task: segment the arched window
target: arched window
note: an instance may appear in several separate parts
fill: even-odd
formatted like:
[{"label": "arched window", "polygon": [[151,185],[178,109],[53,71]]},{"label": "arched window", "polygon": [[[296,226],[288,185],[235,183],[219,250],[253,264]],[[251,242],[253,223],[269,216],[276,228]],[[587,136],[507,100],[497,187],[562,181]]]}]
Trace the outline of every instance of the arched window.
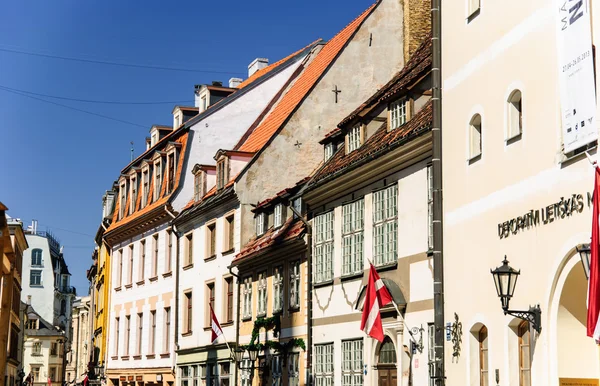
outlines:
[{"label": "arched window", "polygon": [[32,252],[31,262],[31,266],[42,266],[42,259],[43,253],[42,249],[33,249]]},{"label": "arched window", "polygon": [[479,351],[479,362],[480,384],[482,386],[488,386],[489,375],[488,364],[488,330],[486,326],[482,326],[477,334]]},{"label": "arched window", "polygon": [[510,95],[507,101],[507,110],[508,108],[507,117],[508,121],[507,122],[508,126],[507,131],[507,139],[511,139],[519,136],[522,132],[523,123],[522,120],[522,95],[520,90],[514,90]]},{"label": "arched window", "polygon": [[386,336],[380,348],[379,353],[379,364],[393,364],[395,365],[397,361],[396,356],[396,352],[394,344],[390,338]]},{"label": "arched window", "polygon": [[63,298],[63,300],[61,300],[61,304],[60,309],[61,315],[66,315],[66,302]]},{"label": "arched window", "polygon": [[469,124],[469,161],[475,161],[481,157],[482,151],[482,122],[480,114],[475,114],[472,118]]},{"label": "arched window", "polygon": [[530,337],[530,327],[528,321],[524,321],[519,324],[518,329],[519,357],[519,374],[520,386],[527,386],[531,385],[531,355],[530,346],[531,342]]}]

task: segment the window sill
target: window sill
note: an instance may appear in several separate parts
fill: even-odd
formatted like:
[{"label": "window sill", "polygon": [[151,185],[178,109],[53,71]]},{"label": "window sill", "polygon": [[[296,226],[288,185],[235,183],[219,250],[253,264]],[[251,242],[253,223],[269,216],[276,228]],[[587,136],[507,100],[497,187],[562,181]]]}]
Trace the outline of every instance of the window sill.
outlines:
[{"label": "window sill", "polygon": [[205,331],[209,331],[212,330],[212,327],[210,326],[207,326],[203,327],[204,332]]},{"label": "window sill", "polygon": [[482,155],[480,152],[479,154],[471,157],[467,160],[469,165],[471,165],[477,162],[477,161],[481,160],[482,156]]},{"label": "window sill", "polygon": [[154,359],[156,357],[155,354],[147,354],[146,357],[148,359]]},{"label": "window sill", "polygon": [[117,360],[120,358],[117,356],[113,356],[112,355],[111,360]]},{"label": "window sill", "polygon": [[138,355],[133,355],[133,359],[136,360],[140,360],[142,357],[142,355],[140,354]]},{"label": "window sill", "polygon": [[154,277],[150,277],[149,280],[150,282],[154,282],[158,280],[158,276],[152,276]]},{"label": "window sill", "polygon": [[233,326],[234,322],[232,321],[226,321],[228,322],[221,323],[221,327],[224,327]]},{"label": "window sill", "polygon": [[172,275],[172,271],[168,271],[170,272],[166,272],[162,274],[163,278],[171,277]]},{"label": "window sill", "polygon": [[288,310],[289,313],[295,313],[300,311],[300,306],[296,306],[294,307],[290,307]]},{"label": "window sill", "polygon": [[467,18],[467,24],[471,23],[480,13],[480,9],[482,8],[478,8],[472,12]]},{"label": "window sill", "polygon": [[35,288],[43,288],[43,285],[40,285],[30,284],[30,287]]},{"label": "window sill", "polygon": [[125,356],[121,356],[121,360],[129,360],[129,356],[127,355]]},{"label": "window sill", "polygon": [[386,271],[391,270],[397,269],[398,264],[397,261],[392,262],[394,263],[388,263],[380,265],[375,265],[375,268],[376,266],[378,272]]},{"label": "window sill", "polygon": [[143,285],[145,284],[145,280],[143,279],[137,282],[136,283],[137,286]]},{"label": "window sill", "polygon": [[227,250],[222,252],[222,254],[221,252],[222,256],[228,255],[234,252],[236,250],[233,248],[231,248]]},{"label": "window sill", "polygon": [[184,271],[193,268],[193,263],[191,263],[187,265],[182,268]]},{"label": "window sill", "polygon": [[313,283],[313,288],[318,288],[328,286],[333,284],[333,279],[329,279],[331,280],[328,280],[316,283]]},{"label": "window sill", "polygon": [[168,358],[170,357],[170,353],[163,353],[159,355],[161,356],[159,357],[164,358]]},{"label": "window sill", "polygon": [[243,321],[241,322],[245,322],[253,320],[252,319],[252,317],[250,316],[243,316],[241,320]]},{"label": "window sill", "polygon": [[283,315],[283,309],[279,309],[277,310],[273,310],[272,312],[273,316],[277,315],[281,315],[279,316]]},{"label": "window sill", "polygon": [[217,255],[215,254],[212,255],[204,259],[204,262],[208,262],[216,259]]},{"label": "window sill", "polygon": [[193,333],[193,331],[187,331],[189,332],[182,333],[182,337],[187,337],[192,335]]},{"label": "window sill", "polygon": [[257,313],[257,318],[264,317],[262,318],[266,317],[266,312],[261,312],[263,313]]},{"label": "window sill", "polygon": [[120,286],[117,287],[116,288],[115,286],[114,291],[118,292],[122,290],[122,287]]},{"label": "window sill", "polygon": [[356,273],[352,273],[344,275],[339,279],[343,282],[357,279],[363,277],[363,272],[358,272]]},{"label": "window sill", "polygon": [[127,284],[124,286],[127,290],[128,289],[132,288],[133,284],[129,283],[131,284]]},{"label": "window sill", "polygon": [[520,133],[518,134],[513,136],[506,139],[505,142],[507,146],[519,141],[522,137],[522,133]]},{"label": "window sill", "polygon": [[585,157],[585,153],[586,151],[590,152],[597,149],[598,145],[598,141],[595,141],[590,143],[572,151],[568,153],[562,153],[562,159],[560,162],[561,166],[567,166],[572,163],[576,161]]}]

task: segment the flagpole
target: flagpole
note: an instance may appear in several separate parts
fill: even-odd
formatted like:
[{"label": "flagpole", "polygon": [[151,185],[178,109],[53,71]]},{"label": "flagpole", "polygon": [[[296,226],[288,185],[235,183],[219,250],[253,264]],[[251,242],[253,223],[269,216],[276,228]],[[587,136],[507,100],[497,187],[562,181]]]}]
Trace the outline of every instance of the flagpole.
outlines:
[{"label": "flagpole", "polygon": [[[230,355],[233,355],[233,352],[232,352],[226,337],[222,328],[216,319],[216,315],[214,313],[214,309],[213,311],[212,305],[209,304],[209,306],[211,310],[211,319],[212,319],[214,318],[217,322],[219,328],[221,332],[221,334],[225,339],[225,343],[227,347],[230,352]],[[211,320],[211,324],[212,324],[212,320]],[[218,335],[217,338],[218,340]]]}]

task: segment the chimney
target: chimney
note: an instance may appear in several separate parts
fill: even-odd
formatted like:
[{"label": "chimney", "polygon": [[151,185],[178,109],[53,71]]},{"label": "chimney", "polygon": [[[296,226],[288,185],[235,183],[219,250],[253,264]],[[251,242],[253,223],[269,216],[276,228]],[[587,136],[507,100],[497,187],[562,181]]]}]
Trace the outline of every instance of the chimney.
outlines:
[{"label": "chimney", "polygon": [[248,77],[252,76],[255,72],[268,66],[268,59],[266,58],[256,58],[248,67]]},{"label": "chimney", "polygon": [[241,84],[243,80],[240,78],[230,78],[229,81],[229,87],[232,88],[236,88]]},{"label": "chimney", "polygon": [[223,84],[222,81],[212,81],[212,86],[222,87]]}]

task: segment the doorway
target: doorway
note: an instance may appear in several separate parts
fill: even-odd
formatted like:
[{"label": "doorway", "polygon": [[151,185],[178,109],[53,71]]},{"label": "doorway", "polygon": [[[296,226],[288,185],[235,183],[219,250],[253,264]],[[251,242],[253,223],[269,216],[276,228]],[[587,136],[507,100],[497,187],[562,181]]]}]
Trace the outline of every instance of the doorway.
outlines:
[{"label": "doorway", "polygon": [[397,363],[396,350],[394,344],[390,338],[387,335],[380,347],[377,367],[378,377],[378,386],[397,386]]}]

